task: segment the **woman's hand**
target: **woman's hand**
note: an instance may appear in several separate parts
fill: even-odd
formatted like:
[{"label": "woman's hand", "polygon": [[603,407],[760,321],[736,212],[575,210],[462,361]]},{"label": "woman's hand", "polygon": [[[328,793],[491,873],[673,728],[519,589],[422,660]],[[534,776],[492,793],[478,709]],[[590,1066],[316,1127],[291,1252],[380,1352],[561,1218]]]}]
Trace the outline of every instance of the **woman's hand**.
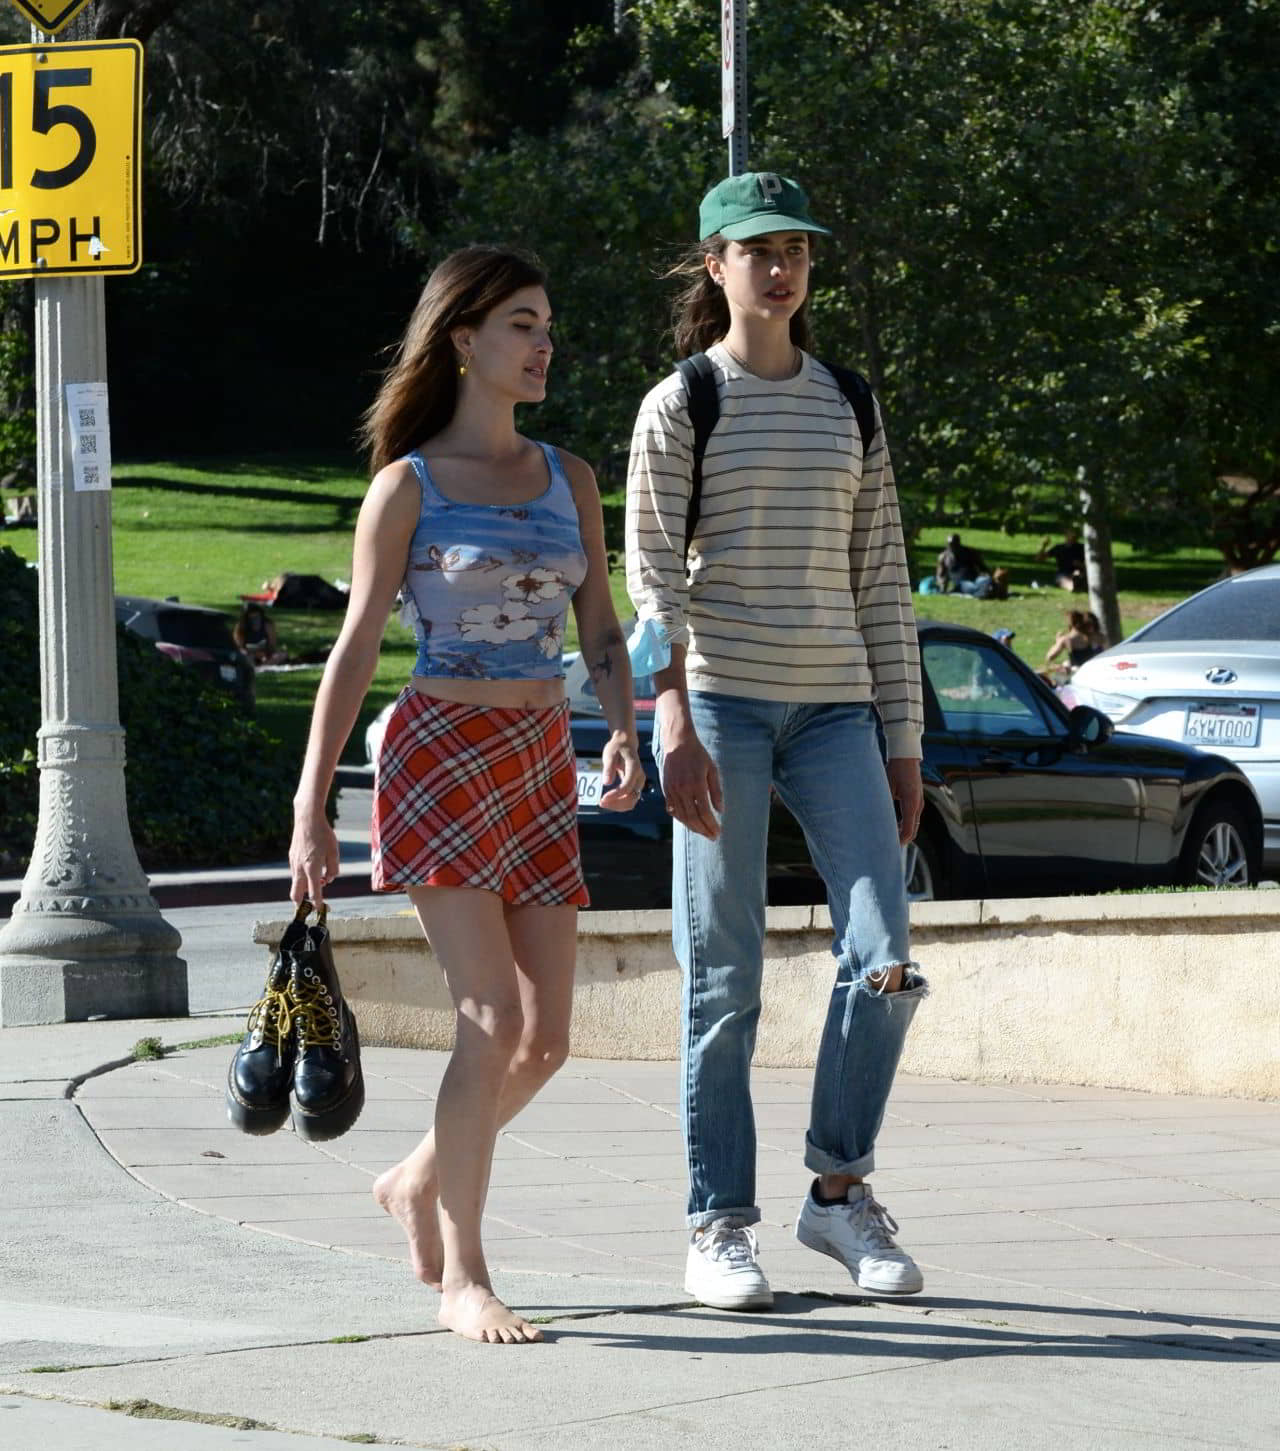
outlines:
[{"label": "woman's hand", "polygon": [[631,810],[637,804],[645,784],[645,774],[639,760],[637,743],[622,732],[615,732],[602,752],[602,773],[604,781],[613,781],[617,783],[603,792],[599,804],[603,809],[615,811]]},{"label": "woman's hand", "polygon": [[292,877],[290,897],[296,906],[306,898],[317,908],[322,904],[324,887],[339,875],[339,848],[336,834],[321,809],[317,811],[295,812],[295,823],[289,851],[289,861]]}]

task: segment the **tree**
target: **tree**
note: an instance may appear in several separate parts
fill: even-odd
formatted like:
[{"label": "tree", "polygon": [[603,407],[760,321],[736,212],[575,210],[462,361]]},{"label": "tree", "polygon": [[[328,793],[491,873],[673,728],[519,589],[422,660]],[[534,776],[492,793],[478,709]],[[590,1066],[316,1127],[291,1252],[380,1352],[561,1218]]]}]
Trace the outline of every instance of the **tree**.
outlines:
[{"label": "tree", "polygon": [[113,368],[113,423],[122,452],[190,449],[216,453],[267,447],[352,446],[355,422],[373,392],[379,350],[398,336],[426,266],[439,254],[449,200],[470,163],[516,136],[536,137],[561,123],[578,85],[608,81],[629,53],[627,41],[614,35],[610,0],[570,0],[553,8],[531,0],[360,0],[263,0],[248,9],[210,0],[108,0],[98,11],[98,32],[147,40],[144,228],[146,261],[139,275],[112,283],[107,320]]},{"label": "tree", "polygon": [[34,388],[31,287],[29,283],[12,282],[0,286],[0,481],[16,491],[35,490],[36,428]]},{"label": "tree", "polygon": [[[1078,0],[752,0],[750,42],[752,163],[800,176],[837,233],[819,248],[814,281],[822,351],[869,371],[885,403],[907,507],[937,515],[997,517],[1014,529],[1047,510],[1075,517],[1085,487],[1091,519],[1138,543],[1209,530],[1234,568],[1271,557],[1280,543],[1280,247],[1280,0]],[[614,0],[412,0],[263,0],[248,11],[211,0],[100,0],[100,31],[148,36],[147,266],[113,285],[108,322],[130,391],[117,391],[122,448],[200,437],[225,450],[281,438],[280,399],[290,400],[288,439],[346,436],[373,387],[376,346],[397,336],[424,270],[450,245],[479,238],[524,240],[549,262],[562,339],[545,425],[609,470],[625,444],[638,394],[669,365],[662,266],[692,234],[697,195],[725,169],[719,129],[719,30],[708,0],[633,0],[623,26]]]},{"label": "tree", "polygon": [[451,210],[451,230],[444,245],[504,238],[534,250],[548,268],[556,328],[555,385],[538,413],[537,428],[587,456],[610,487],[622,483],[626,450],[639,399],[673,364],[666,324],[671,291],[660,275],[686,244],[709,166],[709,146],[698,136],[702,123],[660,97],[604,97],[581,95],[575,116],[549,137],[518,137],[509,148],[475,160],[464,173]]},{"label": "tree", "polygon": [[[786,4],[762,0],[752,10],[752,163],[795,173],[810,184],[838,235],[833,259],[820,250],[817,280],[825,348],[863,361],[887,405],[905,489],[956,515],[994,514],[1015,528],[1048,499],[1074,515],[1082,486],[1088,490],[1090,522],[1150,536],[1182,525],[1186,511],[1169,505],[1170,488],[1204,490],[1206,441],[1199,402],[1207,390],[1206,278],[1192,242],[1228,192],[1221,165],[1225,131],[1188,79],[1215,41],[1189,24],[1174,36],[1157,9],[1133,0],[1094,0],[1064,9],[1045,0],[943,0],[927,6],[872,0]],[[711,107],[703,71],[716,42],[693,9],[674,0],[643,4],[649,53]]]},{"label": "tree", "polygon": [[1250,0],[1224,8],[1204,0],[1162,0],[1151,35],[1151,60],[1162,72],[1180,75],[1200,115],[1213,125],[1218,141],[1214,157],[1215,185],[1187,238],[1187,254],[1196,269],[1200,301],[1195,322],[1203,340],[1204,365],[1188,391],[1187,405],[1204,448],[1199,472],[1174,480],[1167,507],[1198,519],[1208,515],[1210,532],[1229,569],[1238,570],[1269,561],[1280,551],[1280,248],[1280,101],[1274,81],[1280,64],[1280,4],[1275,0]]}]

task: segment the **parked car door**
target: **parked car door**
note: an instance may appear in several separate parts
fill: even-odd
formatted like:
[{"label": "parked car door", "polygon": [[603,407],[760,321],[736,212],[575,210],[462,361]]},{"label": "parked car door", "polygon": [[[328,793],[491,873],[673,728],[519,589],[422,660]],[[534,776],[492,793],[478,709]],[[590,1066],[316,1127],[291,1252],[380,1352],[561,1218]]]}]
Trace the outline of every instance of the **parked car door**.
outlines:
[{"label": "parked car door", "polygon": [[1012,655],[992,640],[935,635],[922,640],[922,659],[953,749],[967,758],[972,806],[990,893],[1023,892],[1042,886],[1061,892],[1066,887],[1113,887],[1134,879],[1143,801],[1141,770],[1102,744],[1082,749],[1072,741],[1066,714],[1048,689]]}]

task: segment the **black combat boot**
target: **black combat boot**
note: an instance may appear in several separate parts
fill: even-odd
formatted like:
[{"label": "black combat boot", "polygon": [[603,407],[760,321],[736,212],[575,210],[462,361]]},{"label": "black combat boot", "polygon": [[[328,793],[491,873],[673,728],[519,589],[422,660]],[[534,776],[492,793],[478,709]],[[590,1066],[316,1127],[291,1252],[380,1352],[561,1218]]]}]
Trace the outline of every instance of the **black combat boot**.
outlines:
[{"label": "black combat boot", "polygon": [[262,995],[250,1010],[245,1035],[232,1060],[227,1076],[226,1103],[229,1120],[247,1134],[268,1134],[280,1128],[290,1114],[289,1098],[296,1053],[288,963],[278,953],[269,971]]},{"label": "black combat boot", "polygon": [[[297,1050],[293,1076],[293,1129],[301,1137],[311,1141],[332,1139],[344,1133],[354,1124],[363,1107],[365,1095],[356,1019],[342,996],[322,907],[315,924],[307,928],[305,920],[291,924],[281,945],[281,955],[291,967],[289,988]],[[288,938],[300,924],[303,934],[291,943]]]}]

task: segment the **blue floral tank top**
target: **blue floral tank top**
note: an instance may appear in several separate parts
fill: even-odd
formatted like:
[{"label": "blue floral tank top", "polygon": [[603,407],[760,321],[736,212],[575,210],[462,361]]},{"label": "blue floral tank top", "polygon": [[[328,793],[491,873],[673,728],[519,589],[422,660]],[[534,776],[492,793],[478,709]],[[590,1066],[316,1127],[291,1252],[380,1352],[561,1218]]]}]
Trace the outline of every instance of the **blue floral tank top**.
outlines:
[{"label": "blue floral tank top", "polygon": [[565,619],[572,594],[585,578],[587,566],[573,493],[554,447],[540,442],[548,466],[549,487],[533,501],[513,506],[468,503],[448,499],[436,488],[423,455],[416,450],[407,456],[419,479],[423,504],[411,543],[402,594],[420,645],[413,673],[423,676],[487,679],[543,679],[563,676],[561,660]]}]

